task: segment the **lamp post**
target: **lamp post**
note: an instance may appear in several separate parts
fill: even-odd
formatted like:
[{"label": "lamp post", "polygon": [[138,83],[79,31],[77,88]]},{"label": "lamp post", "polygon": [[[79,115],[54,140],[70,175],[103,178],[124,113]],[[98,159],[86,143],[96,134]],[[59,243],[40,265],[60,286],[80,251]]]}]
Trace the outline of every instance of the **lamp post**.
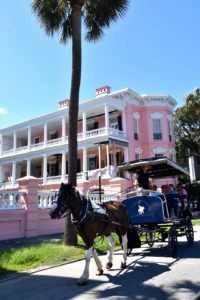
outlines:
[{"label": "lamp post", "polygon": [[98,144],[99,158],[99,200],[101,203],[101,193],[102,195],[101,190],[101,174],[102,176],[101,172],[102,174],[101,165],[101,152],[102,148],[101,150],[101,145],[104,145],[109,144],[109,141],[104,141],[102,142],[96,144]]}]

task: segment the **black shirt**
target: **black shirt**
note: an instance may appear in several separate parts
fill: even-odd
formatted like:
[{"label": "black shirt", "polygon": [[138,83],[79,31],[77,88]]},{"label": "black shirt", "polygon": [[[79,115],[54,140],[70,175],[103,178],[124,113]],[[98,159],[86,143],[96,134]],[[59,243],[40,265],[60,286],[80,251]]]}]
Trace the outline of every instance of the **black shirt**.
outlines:
[{"label": "black shirt", "polygon": [[144,171],[140,171],[142,172],[138,173],[138,179],[137,177],[139,187],[141,187],[145,189],[149,189],[150,188],[149,185],[149,176],[146,172],[145,174]]}]

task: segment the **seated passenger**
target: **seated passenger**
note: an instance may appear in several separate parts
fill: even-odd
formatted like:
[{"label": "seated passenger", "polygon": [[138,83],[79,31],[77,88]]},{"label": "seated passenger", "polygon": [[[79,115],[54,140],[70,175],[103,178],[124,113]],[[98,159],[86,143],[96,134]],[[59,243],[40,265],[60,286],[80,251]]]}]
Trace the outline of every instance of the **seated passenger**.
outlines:
[{"label": "seated passenger", "polygon": [[167,204],[168,204],[169,216],[172,217],[178,217],[178,207],[179,197],[178,193],[175,189],[174,185],[173,184],[169,184],[168,187],[168,191],[165,196],[166,196]]},{"label": "seated passenger", "polygon": [[163,194],[157,190],[157,185],[153,185],[152,187],[152,191],[148,194],[151,196],[160,196]]}]

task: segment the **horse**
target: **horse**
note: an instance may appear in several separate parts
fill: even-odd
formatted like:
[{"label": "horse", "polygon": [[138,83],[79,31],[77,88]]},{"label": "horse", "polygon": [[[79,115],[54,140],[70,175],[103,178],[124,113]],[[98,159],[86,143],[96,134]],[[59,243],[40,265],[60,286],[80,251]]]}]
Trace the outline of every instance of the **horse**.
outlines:
[{"label": "horse", "polygon": [[96,276],[99,276],[103,274],[102,264],[94,247],[94,241],[97,236],[104,236],[108,237],[109,248],[108,250],[106,268],[109,269],[112,267],[113,256],[115,241],[112,234],[115,230],[120,237],[123,251],[123,258],[121,262],[121,268],[125,268],[127,259],[127,234],[129,227],[129,216],[126,207],[118,201],[111,201],[103,203],[102,206],[97,206],[101,209],[104,208],[104,214],[98,212],[98,210],[91,209],[91,201],[78,191],[75,187],[70,184],[61,183],[61,185],[54,204],[54,207],[50,209],[49,214],[52,219],[58,219],[64,216],[67,210],[70,209],[72,216],[72,220],[79,234],[83,240],[86,246],[85,265],[84,270],[78,281],[78,285],[84,285],[88,283],[89,275],[89,266],[92,254],[93,255],[97,268]]}]

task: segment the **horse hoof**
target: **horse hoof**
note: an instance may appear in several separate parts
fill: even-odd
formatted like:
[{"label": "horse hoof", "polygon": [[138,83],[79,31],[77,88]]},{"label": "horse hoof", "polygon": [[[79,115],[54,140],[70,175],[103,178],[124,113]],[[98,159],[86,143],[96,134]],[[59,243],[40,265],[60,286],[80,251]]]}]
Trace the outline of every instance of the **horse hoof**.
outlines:
[{"label": "horse hoof", "polygon": [[100,276],[103,275],[103,270],[101,269],[102,270],[97,270],[96,275],[96,276]]},{"label": "horse hoof", "polygon": [[83,286],[87,284],[88,282],[88,280],[84,279],[79,279],[77,284],[81,286]]},{"label": "horse hoof", "polygon": [[106,265],[106,269],[110,269],[113,265],[112,262],[108,262]]},{"label": "horse hoof", "polygon": [[121,263],[121,269],[127,268],[126,267],[126,263],[122,262]]}]

